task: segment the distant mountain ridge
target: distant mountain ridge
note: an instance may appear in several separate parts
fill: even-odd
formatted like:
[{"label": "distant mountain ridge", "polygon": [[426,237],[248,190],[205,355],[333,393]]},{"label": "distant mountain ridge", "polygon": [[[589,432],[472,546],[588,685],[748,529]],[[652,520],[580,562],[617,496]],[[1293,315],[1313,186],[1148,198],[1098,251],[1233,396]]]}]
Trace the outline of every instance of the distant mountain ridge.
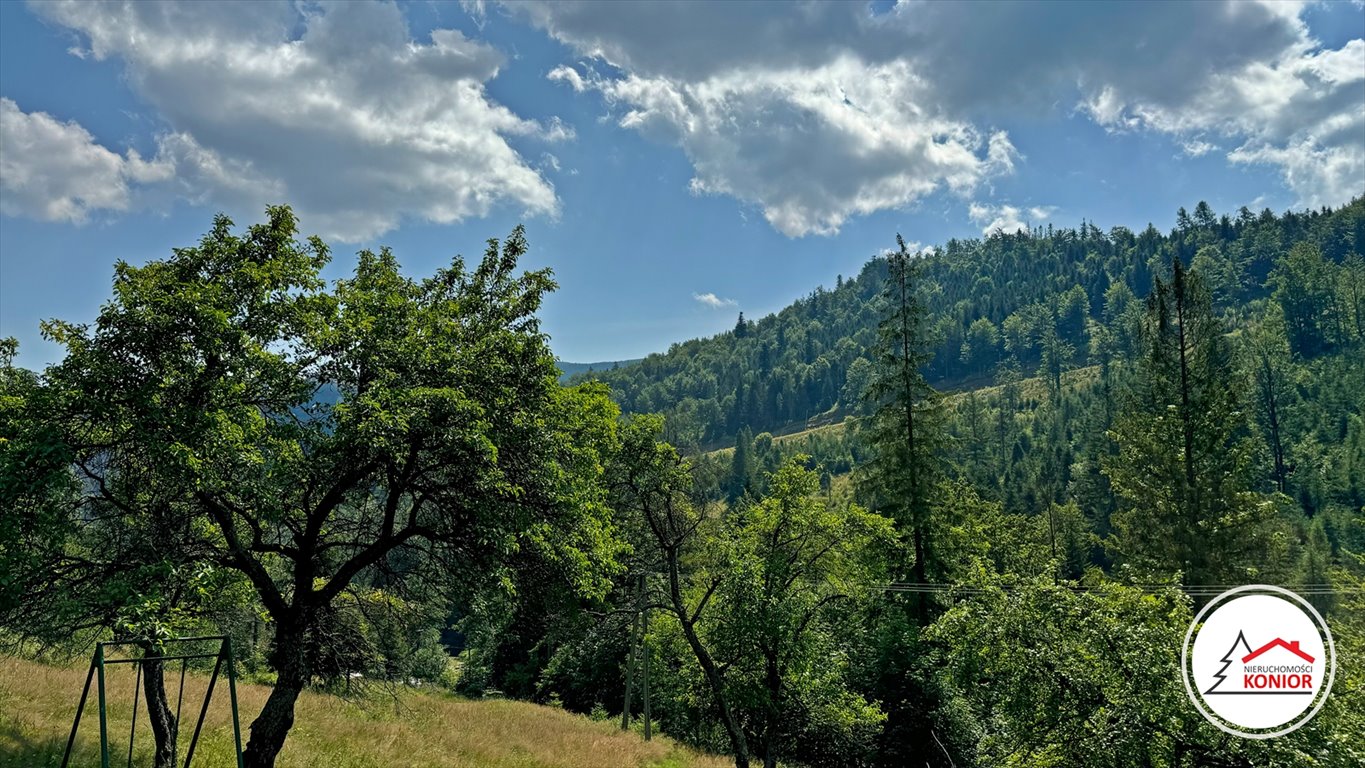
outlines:
[{"label": "distant mountain ridge", "polygon": [[610,371],[620,367],[631,365],[640,362],[643,358],[585,363],[569,362],[560,360],[556,361],[561,371],[561,381],[567,381],[570,377],[581,373]]}]

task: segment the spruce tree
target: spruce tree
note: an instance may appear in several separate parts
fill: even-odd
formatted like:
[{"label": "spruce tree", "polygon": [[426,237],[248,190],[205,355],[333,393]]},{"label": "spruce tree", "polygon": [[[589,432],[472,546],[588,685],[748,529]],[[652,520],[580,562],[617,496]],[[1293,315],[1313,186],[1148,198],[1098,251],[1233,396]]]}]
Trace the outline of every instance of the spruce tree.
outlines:
[{"label": "spruce tree", "polygon": [[753,440],[752,432],[745,426],[736,435],[736,440],[732,459],[728,498],[732,504],[743,498],[750,489],[753,472],[753,460],[752,456]]},{"label": "spruce tree", "polygon": [[[946,537],[950,530],[951,506],[940,508],[934,503],[943,473],[943,429],[940,396],[926,381],[922,371],[933,357],[929,316],[921,300],[918,265],[899,235],[898,250],[888,255],[888,274],[881,298],[882,317],[876,343],[872,349],[873,369],[863,400],[868,415],[859,423],[858,438],[869,456],[858,470],[858,492],[878,514],[893,519],[902,541],[900,558],[890,564],[892,578],[917,584],[946,581],[949,577]],[[936,614],[926,591],[913,591],[907,602],[889,602],[871,616],[872,656],[865,662],[873,677],[867,681],[873,695],[886,709],[887,721],[878,750],[881,765],[919,764],[929,757],[937,766],[939,757],[948,753],[934,747],[936,729],[944,718],[941,684],[922,634]]]},{"label": "spruce tree", "polygon": [[1284,540],[1277,535],[1274,505],[1251,491],[1255,448],[1240,395],[1231,349],[1224,327],[1212,310],[1208,290],[1196,272],[1187,272],[1176,258],[1169,281],[1158,280],[1149,298],[1142,332],[1143,354],[1133,373],[1129,397],[1111,432],[1119,447],[1117,455],[1105,459],[1105,470],[1120,501],[1112,544],[1120,560],[1150,578],[1182,572],[1185,584],[1200,585],[1239,582],[1256,574],[1256,568],[1274,560],[1267,554]]},{"label": "spruce tree", "polygon": [[1287,449],[1289,441],[1286,423],[1295,395],[1291,380],[1292,363],[1281,323],[1265,323],[1253,327],[1245,334],[1247,361],[1254,387],[1257,421],[1261,428],[1268,455],[1270,475],[1278,492],[1287,494],[1290,470]]},{"label": "spruce tree", "polygon": [[[860,439],[871,454],[860,477],[860,490],[882,514],[893,519],[909,545],[908,560],[902,562],[900,575],[918,584],[943,576],[933,548],[931,493],[941,473],[942,423],[939,393],[926,382],[922,370],[933,357],[928,314],[920,298],[918,266],[898,234],[898,250],[888,255],[888,277],[882,296],[882,317],[873,354],[873,372],[864,397],[870,412],[860,430]],[[920,600],[918,610],[922,622],[928,622],[927,606]]]}]

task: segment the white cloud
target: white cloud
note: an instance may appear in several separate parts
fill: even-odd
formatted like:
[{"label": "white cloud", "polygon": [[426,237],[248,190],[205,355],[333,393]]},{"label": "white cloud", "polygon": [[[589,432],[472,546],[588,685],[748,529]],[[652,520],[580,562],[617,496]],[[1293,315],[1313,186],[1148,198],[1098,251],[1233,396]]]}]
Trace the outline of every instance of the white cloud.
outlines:
[{"label": "white cloud", "polygon": [[299,211],[306,229],[345,241],[367,240],[393,228],[409,216],[443,224],[486,214],[498,203],[515,203],[531,214],[557,215],[558,201],[552,185],[507,142],[513,135],[551,142],[573,138],[571,129],[554,119],[545,125],[520,117],[488,97],[483,84],[496,74],[504,58],[498,51],[453,29],[434,29],[428,41],[411,40],[402,11],[390,4],[348,3],[296,6],[280,3],[166,5],[157,3],[83,4],[66,2],[34,4],[35,11],[84,35],[90,57],[122,59],[132,87],[157,110],[170,129],[158,139],[168,157],[178,161],[176,181],[180,194],[253,216],[268,202],[291,202]]},{"label": "white cloud", "polygon": [[[1075,109],[1111,131],[1164,133],[1189,157],[1223,153],[1229,162],[1274,166],[1303,205],[1338,204],[1365,191],[1365,38],[1329,49],[1311,37],[1296,3],[1211,2],[1192,4],[999,4],[985,15],[972,5],[903,0],[886,12],[862,3],[802,3],[781,8],[759,3],[516,3],[510,10],[574,49],[584,60],[548,73],[574,92],[601,94],[613,121],[683,150],[693,166],[692,192],[730,196],[761,211],[773,227],[790,236],[836,233],[849,218],[907,206],[941,190],[968,199],[1022,166],[1023,156],[1000,124],[1023,113]],[[572,141],[574,130],[557,119],[530,121],[492,100],[484,87],[505,62],[500,51],[449,28],[414,41],[400,9],[389,3],[81,4],[70,1],[33,4],[33,11],[81,34],[74,56],[122,60],[133,89],[160,113],[164,126],[153,161],[101,148],[79,126],[54,120],[35,129],[84,149],[56,157],[50,152],[14,160],[11,175],[48,180],[7,195],[7,212],[79,220],[98,210],[126,210],[153,188],[253,216],[268,202],[289,201],[301,211],[306,229],[349,241],[373,237],[410,218],[450,223],[512,203],[532,214],[557,215],[559,205],[541,146],[523,156],[508,140]],[[140,161],[175,176],[159,182],[137,180]],[[463,7],[481,24],[487,13],[482,0],[464,0]],[[82,186],[79,162],[104,186]]]},{"label": "white cloud", "polygon": [[1219,148],[1212,143],[1197,139],[1191,139],[1181,143],[1181,147],[1185,154],[1192,157],[1200,157]]},{"label": "white cloud", "polygon": [[1226,150],[1229,161],[1267,163],[1279,167],[1303,204],[1338,204],[1365,191],[1364,39],[1329,50],[1310,37],[1296,3],[1211,2],[1194,4],[1020,3],[994,5],[988,15],[975,5],[903,0],[887,13],[862,3],[815,3],[786,6],[779,12],[761,3],[712,3],[699,1],[632,5],[608,2],[518,3],[508,8],[572,47],[585,61],[549,73],[577,92],[598,92],[619,124],[681,148],[694,166],[693,191],[728,195],[760,207],[775,228],[791,236],[835,233],[848,217],[906,205],[944,188],[963,197],[1016,169],[1022,156],[997,124],[1023,115],[1076,108],[1112,131],[1148,131],[1169,135],[1190,157]]},{"label": "white cloud", "polygon": [[486,20],[487,14],[487,8],[484,0],[460,0],[460,4],[463,10],[468,14],[482,27]]},{"label": "white cloud", "polygon": [[998,231],[1008,234],[1030,231],[1032,225],[1037,225],[1049,218],[1056,209],[1051,206],[1034,206],[1024,209],[1009,204],[995,205],[985,204],[973,201],[968,208],[968,216],[975,223],[982,226],[982,236],[988,236]]},{"label": "white cloud", "polygon": [[1365,194],[1365,143],[1324,146],[1308,138],[1301,138],[1283,147],[1249,143],[1233,151],[1228,157],[1235,163],[1261,163],[1279,166],[1290,189],[1299,193],[1301,203],[1312,206],[1337,204]]},{"label": "white cloud", "polygon": [[[916,256],[930,256],[935,255],[938,251],[937,246],[931,244],[927,246],[919,241],[907,241],[905,244],[906,252]],[[899,251],[895,248],[884,248],[879,251],[880,257],[887,257]]]},{"label": "white cloud", "polygon": [[613,108],[620,108],[619,124],[683,148],[695,168],[690,190],[698,194],[723,194],[760,206],[772,227],[789,236],[836,233],[849,216],[904,206],[940,188],[965,196],[991,176],[1012,172],[1017,154],[1005,132],[984,132],[966,123],[937,117],[916,106],[922,85],[903,61],[870,67],[852,56],[843,56],[814,69],[736,70],[693,83],[672,77],[630,75],[614,79],[561,67],[549,75],[579,90],[596,89]]},{"label": "white cloud", "polygon": [[588,86],[576,70],[571,67],[565,66],[559,66],[548,73],[547,78],[552,81],[559,81],[567,83],[576,92],[580,93],[586,90]]},{"label": "white cloud", "polygon": [[[1125,88],[1105,86],[1083,103],[1083,108],[1100,124],[1114,130],[1144,129],[1173,135],[1187,155],[1199,156],[1220,148],[1200,137],[1209,134],[1225,137],[1236,145],[1226,156],[1232,163],[1260,163],[1279,167],[1287,187],[1297,195],[1300,206],[1338,205],[1365,193],[1365,100],[1362,96],[1362,83],[1365,79],[1365,39],[1352,39],[1338,49],[1325,49],[1312,39],[1293,6],[1276,6],[1266,21],[1275,25],[1284,44],[1260,57],[1234,60],[1191,79],[1191,83],[1173,94],[1160,89],[1160,83],[1135,85]],[[1258,8],[1239,6],[1228,11],[1233,17],[1254,14]]]},{"label": "white cloud", "polygon": [[714,293],[709,292],[705,293],[694,293],[693,298],[698,302],[711,308],[718,309],[737,306],[737,302],[732,299],[724,299],[719,297]]},{"label": "white cloud", "polygon": [[134,185],[167,180],[172,170],[171,162],[159,157],[147,162],[133,149],[122,156],[98,144],[89,132],[74,121],[64,123],[44,112],[24,113],[12,99],[0,98],[0,213],[49,221],[85,222],[93,210],[127,211],[132,203]]}]

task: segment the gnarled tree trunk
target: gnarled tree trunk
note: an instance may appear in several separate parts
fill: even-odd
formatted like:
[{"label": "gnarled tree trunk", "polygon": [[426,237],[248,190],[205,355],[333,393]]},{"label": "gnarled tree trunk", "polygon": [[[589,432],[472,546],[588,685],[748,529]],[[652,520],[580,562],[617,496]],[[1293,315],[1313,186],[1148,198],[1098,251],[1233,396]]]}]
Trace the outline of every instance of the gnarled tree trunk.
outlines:
[{"label": "gnarled tree trunk", "polygon": [[277,675],[277,681],[261,712],[250,726],[250,737],[243,755],[245,768],[272,768],[294,722],[294,710],[297,699],[311,677],[304,640],[303,621],[278,626],[272,650],[272,659]]},{"label": "gnarled tree trunk", "polygon": [[164,682],[164,662],[159,658],[160,652],[148,645],[143,646],[144,656],[142,663],[142,686],[154,739],[154,768],[174,768],[176,760],[177,738],[177,720],[169,705]]}]

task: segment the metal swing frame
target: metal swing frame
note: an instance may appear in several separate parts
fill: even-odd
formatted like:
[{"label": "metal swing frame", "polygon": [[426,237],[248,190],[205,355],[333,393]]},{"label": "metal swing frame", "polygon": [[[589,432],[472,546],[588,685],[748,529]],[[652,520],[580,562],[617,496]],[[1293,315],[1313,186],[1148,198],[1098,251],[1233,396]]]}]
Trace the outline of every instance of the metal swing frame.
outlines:
[{"label": "metal swing frame", "polygon": [[243,768],[242,743],[235,682],[235,666],[230,637],[222,635],[170,638],[164,643],[184,643],[220,641],[217,652],[146,656],[131,658],[106,658],[105,648],[110,647],[140,645],[142,641],[114,641],[97,643],[91,662],[62,762],[62,768],[68,768],[75,741],[92,682],[97,678],[97,687],[100,739],[101,768],[110,768],[106,695],[105,667],[114,664],[133,664],[136,669],[132,722],[130,728],[127,767],[132,768],[143,662],[180,660],[182,664],[176,710],[175,723],[178,734],[181,722],[180,716],[188,661],[194,659],[216,659],[183,766],[190,768],[197,744],[220,671],[226,662],[237,768]]}]

